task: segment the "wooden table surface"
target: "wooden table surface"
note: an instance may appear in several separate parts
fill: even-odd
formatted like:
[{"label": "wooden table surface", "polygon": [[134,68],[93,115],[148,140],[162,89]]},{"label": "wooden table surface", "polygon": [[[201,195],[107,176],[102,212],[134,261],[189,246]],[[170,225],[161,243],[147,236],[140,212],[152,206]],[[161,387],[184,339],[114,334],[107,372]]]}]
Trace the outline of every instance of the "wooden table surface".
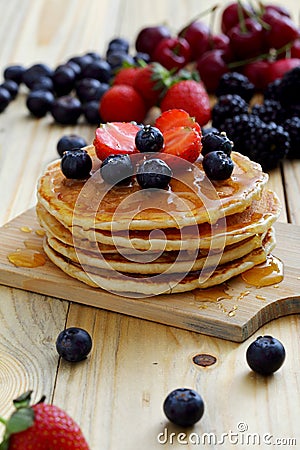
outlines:
[{"label": "wooden table surface", "polygon": [[[170,448],[197,448],[191,439],[178,436],[178,430],[167,422],[162,411],[163,400],[172,389],[185,386],[198,390],[205,400],[206,408],[203,418],[192,430],[195,434],[214,433],[220,444],[204,446],[200,448],[233,449],[248,448],[241,440],[241,435],[251,434],[249,448],[268,449],[273,443],[289,448],[300,448],[299,414],[300,410],[300,323],[298,314],[272,321],[259,330],[255,335],[270,334],[284,342],[287,354],[285,364],[274,376],[267,378],[260,377],[249,370],[245,361],[245,352],[253,337],[239,344],[115,313],[7,287],[0,285],[0,414],[6,416],[11,412],[11,400],[27,389],[33,389],[37,398],[45,393],[48,400],[67,410],[81,426],[92,450],[124,450]],[[94,50],[103,53],[109,40],[119,34],[132,41],[143,26],[165,22],[175,32],[202,10],[215,3],[211,1],[202,4],[196,0],[155,0],[142,2],[135,0],[0,0],[0,70],[12,63],[20,63],[27,66],[37,62],[45,62],[53,67],[73,56]],[[1,196],[0,225],[36,204],[36,183],[47,163],[56,158],[56,143],[62,134],[74,132],[83,136],[91,143],[95,127],[82,123],[64,127],[53,124],[50,116],[37,120],[30,117],[25,106],[26,88],[0,117],[0,190]],[[300,162],[286,161],[281,167],[271,173],[269,184],[278,194],[284,206],[279,221],[300,224]],[[93,339],[93,349],[87,360],[73,365],[59,360],[55,347],[55,340],[60,330],[70,326],[79,326],[89,331]],[[212,354],[217,358],[216,364],[206,368],[194,365],[192,357],[200,353]],[[285,0],[284,5],[291,10],[295,21],[299,19],[299,8],[297,0]],[[239,433],[239,444],[234,443],[234,435],[222,444],[222,433]],[[261,438],[261,445],[255,445],[251,437],[255,433]]]}]

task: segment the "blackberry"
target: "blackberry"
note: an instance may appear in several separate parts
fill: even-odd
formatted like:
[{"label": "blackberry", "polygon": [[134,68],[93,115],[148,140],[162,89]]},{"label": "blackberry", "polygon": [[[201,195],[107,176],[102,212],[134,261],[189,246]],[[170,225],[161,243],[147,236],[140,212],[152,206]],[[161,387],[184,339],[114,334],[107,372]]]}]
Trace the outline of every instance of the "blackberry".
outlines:
[{"label": "blackberry", "polygon": [[276,167],[279,161],[287,155],[290,147],[290,141],[289,134],[283,128],[283,127],[272,122],[268,124],[264,122],[256,116],[250,114],[236,117],[225,121],[224,128],[229,138],[234,141],[235,150],[247,156],[261,165],[264,171],[268,171]]},{"label": "blackberry", "polygon": [[278,95],[280,87],[281,81],[279,78],[274,81],[268,84],[268,85],[264,92],[264,97],[265,101],[267,99],[278,100]]},{"label": "blackberry", "polygon": [[289,133],[290,139],[290,149],[288,153],[288,157],[291,158],[300,158],[300,117],[296,116],[293,116],[285,121],[282,125],[285,131]]},{"label": "blackberry", "polygon": [[218,102],[214,106],[212,110],[212,126],[222,131],[225,131],[223,125],[225,121],[228,117],[232,117],[240,115],[248,112],[248,106],[247,102],[238,95],[228,94],[223,96],[219,97]]},{"label": "blackberry", "polygon": [[285,115],[281,105],[279,102],[273,99],[267,99],[261,104],[257,104],[253,105],[251,112],[252,114],[256,115],[262,120],[267,123],[272,122],[281,123],[284,119],[284,115]]},{"label": "blackberry", "polygon": [[296,106],[300,104],[300,66],[298,66],[284,74],[281,80],[280,86],[279,87],[278,98],[281,104],[289,109],[292,106]]},{"label": "blackberry", "polygon": [[248,103],[253,96],[255,89],[254,85],[250,81],[246,76],[240,73],[236,72],[228,72],[223,74],[219,81],[218,86],[216,90],[216,96],[218,97],[229,94],[236,94],[243,98]]},{"label": "blackberry", "polygon": [[245,138],[250,132],[251,128],[255,127],[259,127],[262,122],[258,116],[245,114],[241,114],[231,118],[226,119],[224,123],[223,129],[226,133],[227,137],[234,143],[234,149],[238,152],[243,153],[243,147]]}]

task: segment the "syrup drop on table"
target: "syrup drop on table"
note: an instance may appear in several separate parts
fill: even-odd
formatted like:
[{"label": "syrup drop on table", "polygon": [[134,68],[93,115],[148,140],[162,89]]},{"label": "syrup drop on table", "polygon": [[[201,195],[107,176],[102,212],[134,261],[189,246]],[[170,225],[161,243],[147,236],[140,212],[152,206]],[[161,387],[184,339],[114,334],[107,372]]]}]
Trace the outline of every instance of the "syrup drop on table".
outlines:
[{"label": "syrup drop on table", "polygon": [[261,287],[268,286],[279,283],[283,280],[283,264],[281,260],[276,257],[272,255],[268,255],[266,261],[241,274],[242,279],[248,284],[253,285],[257,287]]},{"label": "syrup drop on table", "polygon": [[198,289],[194,291],[194,297],[195,301],[210,302],[217,302],[221,300],[227,299],[231,299],[233,297],[226,292],[227,286],[222,285],[218,285],[207,289]]},{"label": "syrup drop on table", "polygon": [[41,266],[45,264],[46,263],[46,259],[44,255],[38,251],[32,249],[26,248],[24,249],[19,249],[14,252],[10,253],[8,256],[9,261],[13,264],[18,267],[22,267],[33,268]]}]

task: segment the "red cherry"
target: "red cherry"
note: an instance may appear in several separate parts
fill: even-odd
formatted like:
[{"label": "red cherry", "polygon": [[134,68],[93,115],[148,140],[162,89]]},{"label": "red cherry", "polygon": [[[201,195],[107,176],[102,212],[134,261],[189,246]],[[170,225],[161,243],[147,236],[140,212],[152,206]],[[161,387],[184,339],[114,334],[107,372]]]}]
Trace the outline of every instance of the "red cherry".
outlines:
[{"label": "red cherry", "polygon": [[223,59],[227,62],[229,62],[233,60],[233,53],[230,44],[230,40],[228,36],[222,33],[221,33],[217,35],[213,35],[211,39],[211,49],[219,49],[224,51]]},{"label": "red cherry", "polygon": [[192,53],[192,59],[195,60],[201,56],[209,49],[210,31],[209,27],[204,23],[199,21],[195,21],[190,24],[179,33],[179,36],[187,40],[190,45]]},{"label": "red cherry", "polygon": [[249,18],[245,20],[244,25],[245,29],[242,29],[240,24],[236,25],[229,31],[228,35],[230,39],[231,47],[234,53],[238,58],[243,59],[247,58],[254,57],[262,53],[263,45],[263,30],[261,25],[256,21]]},{"label": "red cherry", "polygon": [[295,40],[290,50],[291,56],[293,58],[300,58],[300,38],[299,38]]},{"label": "red cherry", "polygon": [[266,45],[270,48],[278,49],[295,40],[298,36],[298,30],[296,26],[291,19],[287,17],[280,14],[274,10],[272,10],[267,12],[262,16],[262,20],[269,25],[270,25],[270,29],[264,31]]},{"label": "red cherry", "polygon": [[268,84],[268,73],[270,62],[261,60],[262,61],[256,61],[248,64],[244,66],[243,70],[243,74],[248,77],[248,78],[254,85],[257,90],[265,90]]},{"label": "red cherry", "polygon": [[191,49],[189,44],[186,39],[179,37],[175,37],[173,38],[166,38],[161,40],[155,49],[153,53],[153,60],[161,64],[169,70],[174,69],[179,69],[183,67],[190,61],[191,57]]},{"label": "red cherry", "polygon": [[269,62],[269,67],[267,73],[268,84],[274,81],[279,78],[282,78],[285,73],[294,68],[300,66],[300,59],[296,58],[288,58],[284,59],[278,60],[277,61],[270,63]]},{"label": "red cherry", "polygon": [[264,5],[264,8],[265,12],[274,11],[282,15],[290,18],[291,17],[289,12],[284,6],[278,5],[268,4],[270,5]]},{"label": "red cherry", "polygon": [[151,56],[155,48],[158,44],[163,38],[167,38],[171,36],[169,29],[165,26],[161,25],[162,26],[153,26],[144,28],[138,33],[135,44],[136,50],[139,52],[146,53]]},{"label": "red cherry", "polygon": [[232,27],[239,23],[239,8],[241,8],[241,12],[244,18],[250,17],[252,13],[251,9],[247,6],[241,6],[240,3],[236,2],[227,6],[223,11],[221,18],[221,29],[224,34],[227,34]]},{"label": "red cherry", "polygon": [[225,73],[229,71],[226,63],[224,59],[224,51],[216,49],[217,50],[211,50],[205,53],[201,58],[197,60],[197,69],[199,73],[200,77],[206,88],[210,92],[214,92],[218,86],[221,76]]}]

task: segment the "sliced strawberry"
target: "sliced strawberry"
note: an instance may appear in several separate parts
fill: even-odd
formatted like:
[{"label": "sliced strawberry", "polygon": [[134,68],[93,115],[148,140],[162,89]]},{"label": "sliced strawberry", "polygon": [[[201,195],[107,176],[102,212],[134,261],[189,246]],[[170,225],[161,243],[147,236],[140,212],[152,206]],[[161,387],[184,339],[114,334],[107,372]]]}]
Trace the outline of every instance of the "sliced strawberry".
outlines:
[{"label": "sliced strawberry", "polygon": [[103,160],[111,154],[130,154],[137,153],[138,151],[135,146],[135,137],[140,128],[136,125],[130,122],[107,122],[96,129],[95,136],[93,143],[95,147],[96,153],[100,160]]},{"label": "sliced strawberry", "polygon": [[185,110],[181,109],[171,109],[164,112],[156,119],[155,126],[163,133],[168,130],[175,127],[187,127],[195,129],[199,133],[201,133],[200,125],[196,122],[194,118],[189,115]]},{"label": "sliced strawberry", "polygon": [[200,154],[202,146],[200,134],[194,129],[190,127],[181,126],[173,128],[167,130],[163,133],[165,146],[164,147],[163,153],[175,155],[184,159],[192,163],[196,161]]}]

